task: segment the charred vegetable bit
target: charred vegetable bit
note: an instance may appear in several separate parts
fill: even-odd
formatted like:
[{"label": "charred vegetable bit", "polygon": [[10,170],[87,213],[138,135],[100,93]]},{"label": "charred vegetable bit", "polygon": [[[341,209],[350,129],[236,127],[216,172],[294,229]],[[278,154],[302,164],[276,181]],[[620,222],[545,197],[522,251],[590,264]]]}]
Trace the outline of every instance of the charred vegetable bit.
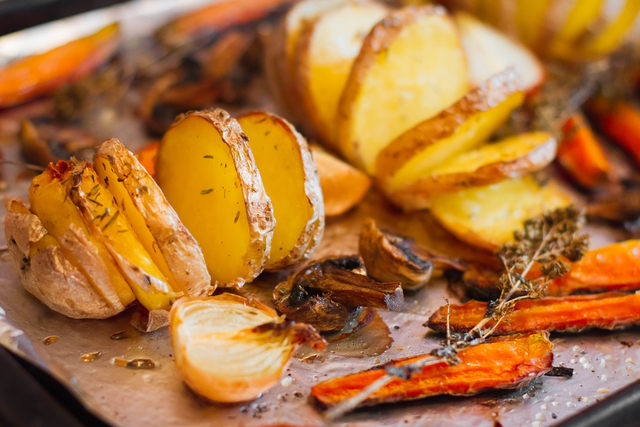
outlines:
[{"label": "charred vegetable bit", "polygon": [[411,368],[415,363],[433,357],[426,355],[396,360],[373,369],[321,382],[312,388],[311,393],[320,404],[326,407],[334,407],[358,395],[377,381],[390,375],[393,379],[361,402],[356,406],[367,406],[384,403],[412,400],[443,394],[454,395],[472,395],[490,389],[509,389],[522,387],[528,384],[532,379],[543,375],[551,369],[553,360],[552,345],[546,332],[541,332],[505,338],[492,338],[486,343],[462,350],[459,354],[460,362],[456,365],[449,365],[443,358],[414,372]]},{"label": "charred vegetable bit", "polygon": [[362,259],[356,256],[342,258],[328,259],[303,269],[275,288],[273,295],[274,304],[278,310],[292,320],[311,324],[321,331],[341,330],[358,315],[358,307],[371,307],[397,311],[401,309],[404,299],[402,288],[399,282],[379,282],[367,277]]},{"label": "charred vegetable bit", "polygon": [[588,219],[592,221],[602,221],[612,223],[620,226],[631,233],[637,233],[640,229],[640,188],[632,188],[638,184],[634,182],[630,188],[615,188],[606,194],[600,195],[591,200],[587,206],[586,211]]},{"label": "charred vegetable bit", "polygon": [[[620,329],[640,322],[640,294],[611,293],[557,297],[547,297],[542,299],[517,302],[512,313],[508,316],[507,321],[499,322],[491,319],[483,326],[493,329],[495,334],[505,334],[538,330],[576,332],[591,328],[610,329]],[[434,313],[425,325],[432,329],[443,332],[447,330],[447,312],[449,311],[449,324],[452,331],[468,331],[485,318],[486,313],[491,310],[489,304],[475,301],[464,304],[442,307]]]}]

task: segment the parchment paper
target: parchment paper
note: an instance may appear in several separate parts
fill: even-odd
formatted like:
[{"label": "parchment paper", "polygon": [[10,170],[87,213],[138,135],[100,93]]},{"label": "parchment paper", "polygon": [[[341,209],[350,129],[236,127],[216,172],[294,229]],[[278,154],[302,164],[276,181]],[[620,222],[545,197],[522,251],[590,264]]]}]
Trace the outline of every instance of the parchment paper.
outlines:
[{"label": "parchment paper", "polygon": [[[50,372],[77,395],[86,407],[115,426],[157,427],[162,426],[320,426],[325,424],[309,397],[310,386],[325,379],[366,369],[392,359],[424,353],[439,345],[441,337],[431,334],[422,325],[433,311],[443,304],[443,296],[457,302],[444,280],[437,280],[415,295],[407,297],[402,313],[379,312],[390,329],[394,343],[384,354],[356,359],[329,353],[307,362],[294,359],[278,384],[254,402],[232,405],[211,404],[200,400],[182,382],[173,364],[170,336],[167,328],[145,335],[139,334],[129,325],[132,309],[108,320],[82,321],[69,319],[50,310],[23,289],[4,253],[0,262],[0,344]],[[358,411],[338,421],[334,425],[375,426],[540,426],[551,425],[580,410],[640,377],[640,329],[622,332],[594,332],[577,335],[553,334],[555,364],[575,368],[575,376],[570,380],[546,377],[535,381],[527,388],[510,392],[495,392],[469,398],[438,397],[404,404],[385,405]],[[422,214],[402,216],[373,192],[357,209],[337,219],[329,220],[322,244],[314,258],[357,252],[357,238],[363,219],[372,215],[382,225],[410,234],[418,240],[433,240],[440,231]],[[240,293],[257,295],[263,302],[269,302],[272,288],[287,274],[264,274],[255,283],[245,286]],[[19,168],[9,166],[5,169],[9,186],[3,197],[19,195],[26,198],[27,180],[18,178]],[[113,358],[149,358],[158,365],[152,370],[134,370],[112,364]],[[593,248],[622,237],[602,229],[591,228]],[[3,145],[6,158],[18,158],[16,144]],[[80,356],[91,352],[100,352],[101,356],[93,362],[83,363]],[[126,330],[131,337],[121,340],[112,340],[110,335]],[[58,335],[60,340],[45,346],[45,338]],[[3,243],[4,226],[0,235]]]}]

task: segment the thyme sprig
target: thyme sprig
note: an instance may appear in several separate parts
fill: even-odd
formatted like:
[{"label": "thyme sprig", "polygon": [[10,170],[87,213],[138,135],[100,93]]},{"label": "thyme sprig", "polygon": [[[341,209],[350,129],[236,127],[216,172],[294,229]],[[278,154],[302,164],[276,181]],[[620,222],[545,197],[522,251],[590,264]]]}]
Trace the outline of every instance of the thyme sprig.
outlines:
[{"label": "thyme sprig", "polygon": [[[498,325],[505,320],[514,309],[517,302],[526,299],[538,299],[543,297],[549,282],[565,274],[569,268],[569,262],[575,262],[581,259],[588,249],[589,235],[577,233],[585,222],[585,216],[583,211],[572,205],[526,221],[522,230],[514,231],[514,240],[503,245],[496,254],[505,268],[499,282],[501,293],[499,298],[488,303],[484,318],[467,333],[451,333],[449,326],[450,305],[447,300],[447,337],[441,348],[434,349],[429,356],[415,362],[398,367],[390,367],[386,369],[386,374],[353,397],[344,401],[327,412],[324,416],[330,420],[338,418],[354,409],[368,397],[379,390],[395,378],[407,380],[427,366],[443,362],[453,366],[460,362],[458,354],[461,350],[485,342],[493,333]],[[533,280],[526,276],[537,266],[541,275]],[[495,323],[490,327],[485,327],[492,319]]]}]

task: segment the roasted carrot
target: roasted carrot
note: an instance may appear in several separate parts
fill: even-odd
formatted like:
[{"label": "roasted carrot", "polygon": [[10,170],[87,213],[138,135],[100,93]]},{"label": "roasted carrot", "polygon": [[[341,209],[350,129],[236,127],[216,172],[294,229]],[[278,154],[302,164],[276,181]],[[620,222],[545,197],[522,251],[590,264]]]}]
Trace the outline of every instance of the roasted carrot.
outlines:
[{"label": "roasted carrot", "polygon": [[557,157],[560,164],[571,176],[576,181],[585,188],[594,188],[605,183],[610,169],[610,165],[606,155],[600,143],[587,123],[582,115],[578,113],[569,118],[565,123],[563,127],[563,131],[564,137],[559,147]]},{"label": "roasted carrot", "polygon": [[640,111],[625,101],[619,100],[611,100],[603,97],[599,97],[590,102],[587,107],[587,111],[591,114],[602,130],[610,137],[633,155],[637,162],[640,163]]},{"label": "roasted carrot", "polygon": [[[558,297],[547,297],[535,300],[523,300],[515,304],[514,311],[505,319],[498,324],[495,330],[495,334],[504,334],[543,330],[550,331],[556,331],[579,332],[588,328],[616,329],[632,325],[640,322],[640,294],[631,294],[611,292],[601,294]],[[465,304],[450,306],[450,326],[452,331],[459,332],[468,332],[482,320],[487,310],[487,303],[475,301],[471,301]],[[446,331],[447,325],[447,306],[443,306],[434,313],[425,325],[437,331]],[[495,323],[492,319],[484,326],[488,328],[494,327]]]},{"label": "roasted carrot", "polygon": [[151,176],[153,176],[155,172],[155,167],[156,157],[159,145],[159,141],[154,141],[142,149],[137,153],[137,157],[139,161],[144,167]]},{"label": "roasted carrot", "polygon": [[[363,401],[361,407],[384,403],[418,399],[442,394],[457,395],[471,395],[490,389],[505,389],[522,387],[532,379],[541,376],[551,368],[553,360],[552,345],[544,331],[525,335],[490,339],[487,343],[474,346],[460,351],[458,355],[461,360],[457,365],[450,366],[444,361],[424,367],[421,372],[416,373],[407,380],[396,378]],[[358,394],[375,381],[384,376],[389,368],[396,368],[434,356],[425,355],[396,360],[370,370],[328,380],[315,385],[310,391],[318,402],[327,407],[332,407]]]},{"label": "roasted carrot", "polygon": [[11,63],[0,71],[0,107],[6,107],[21,103],[38,96],[50,93],[62,85],[73,82],[90,73],[107,60],[113,53],[117,47],[119,36],[119,24],[112,24],[89,36],[76,40],[45,53],[21,59]]},{"label": "roasted carrot", "polygon": [[202,34],[220,32],[232,27],[265,17],[278,9],[298,0],[227,0],[211,4],[180,16],[162,27],[157,34],[161,41],[171,47],[185,43],[195,36]]}]

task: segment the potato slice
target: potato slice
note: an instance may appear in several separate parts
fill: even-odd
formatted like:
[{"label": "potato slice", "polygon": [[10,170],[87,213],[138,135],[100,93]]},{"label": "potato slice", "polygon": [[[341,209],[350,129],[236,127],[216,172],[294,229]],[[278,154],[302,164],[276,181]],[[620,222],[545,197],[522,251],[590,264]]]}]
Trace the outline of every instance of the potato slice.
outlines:
[{"label": "potato slice", "polygon": [[353,64],[361,49],[364,39],[373,27],[387,15],[388,9],[381,4],[373,2],[348,2],[340,7],[326,12],[315,21],[300,37],[296,57],[299,76],[298,82],[302,101],[313,128],[320,139],[331,147],[336,148],[335,139],[335,124],[338,105]]},{"label": "potato slice", "polygon": [[441,224],[460,239],[474,245],[492,250],[513,239],[513,232],[522,228],[525,220],[559,208],[568,206],[572,200],[552,182],[542,187],[530,176],[505,180],[489,186],[472,188],[454,193],[435,195],[431,200],[431,212]]},{"label": "potato slice", "polygon": [[287,268],[311,256],[320,242],[324,229],[324,206],[318,173],[306,141],[290,123],[280,117],[259,111],[254,111],[240,116],[237,120],[243,131],[249,138],[249,144],[267,194],[272,202],[276,225],[273,235],[269,260],[264,268],[268,270]]},{"label": "potato slice", "polygon": [[509,69],[493,77],[469,93],[459,101],[436,116],[419,124],[403,134],[380,153],[377,160],[376,177],[384,189],[390,193],[396,192],[405,185],[430,174],[432,170],[451,157],[480,146],[506,121],[512,111],[524,102],[524,94],[520,88],[518,78],[514,71]]},{"label": "potato slice", "polygon": [[167,198],[187,228],[201,245],[207,267],[213,281],[222,286],[242,286],[245,282],[253,280],[264,268],[270,255],[270,247],[275,225],[272,203],[266,193],[248,143],[248,138],[242,131],[237,122],[221,109],[211,111],[193,112],[179,117],[163,138],[157,155],[156,170],[157,180]]},{"label": "potato slice", "polygon": [[354,164],[370,173],[374,172],[376,157],[390,142],[422,121],[432,117],[462,97],[469,89],[466,60],[456,27],[443,8],[431,6],[410,7],[395,11],[374,27],[365,40],[360,53],[354,64],[340,102],[337,123],[337,139],[342,153]]},{"label": "potato slice", "polygon": [[459,191],[471,187],[484,186],[498,182],[504,179],[517,177],[542,168],[550,163],[554,159],[557,149],[557,142],[550,134],[543,132],[536,132],[511,137],[496,143],[488,144],[474,150],[452,157],[433,168],[428,174],[417,180],[404,186],[399,190],[388,195],[394,202],[406,210],[413,210],[429,208],[431,197],[436,194]]},{"label": "potato slice", "polygon": [[486,80],[510,67],[514,68],[521,79],[522,88],[526,92],[531,92],[543,83],[545,76],[545,71],[543,65],[529,49],[517,41],[511,39],[506,35],[466,13],[456,13],[454,18],[460,32],[462,42],[467,58],[471,82],[475,85],[480,85]]},{"label": "potato slice", "polygon": [[100,179],[101,183],[114,196],[119,208],[126,216],[130,225],[154,263],[176,292],[181,292],[185,295],[196,296],[206,295],[214,290],[211,286],[211,278],[207,271],[203,254],[197,242],[182,223],[156,183],[131,152],[124,147],[117,139],[111,139],[102,144],[94,157],[93,166]]},{"label": "potato slice", "polygon": [[324,210],[326,216],[335,216],[344,213],[353,207],[364,198],[371,185],[371,181],[368,176],[346,163],[328,153],[317,146],[311,146],[311,150],[319,173],[324,202]]},{"label": "potato slice", "polygon": [[60,162],[55,166],[51,164],[44,172],[33,179],[29,192],[29,198],[32,212],[38,217],[49,234],[59,242],[65,258],[87,278],[97,292],[115,312],[121,311],[135,299],[134,295],[109,252],[101,240],[87,229],[80,211],[73,203],[69,193],[77,178],[79,170],[73,170],[67,162]]},{"label": "potato slice", "polygon": [[271,87],[274,92],[281,92],[281,99],[284,103],[287,110],[295,117],[300,116],[300,97],[298,85],[298,73],[297,50],[300,36],[307,26],[325,12],[346,3],[350,0],[304,0],[294,5],[287,13],[273,34],[266,50],[265,57],[267,64],[266,68]]},{"label": "potato slice", "polygon": [[13,201],[5,220],[5,234],[9,252],[15,269],[25,289],[50,308],[68,317],[76,319],[104,319],[120,313],[125,308],[123,304],[110,305],[80,271],[66,259],[59,242],[48,233],[37,216],[32,214],[23,204]]},{"label": "potato slice", "polygon": [[88,163],[82,161],[78,177],[70,193],[70,197],[79,209],[93,234],[100,237],[138,300],[148,310],[168,310],[174,296],[173,289],[168,280],[160,271],[136,235],[123,212],[119,208],[114,197],[100,182],[95,172]]}]

